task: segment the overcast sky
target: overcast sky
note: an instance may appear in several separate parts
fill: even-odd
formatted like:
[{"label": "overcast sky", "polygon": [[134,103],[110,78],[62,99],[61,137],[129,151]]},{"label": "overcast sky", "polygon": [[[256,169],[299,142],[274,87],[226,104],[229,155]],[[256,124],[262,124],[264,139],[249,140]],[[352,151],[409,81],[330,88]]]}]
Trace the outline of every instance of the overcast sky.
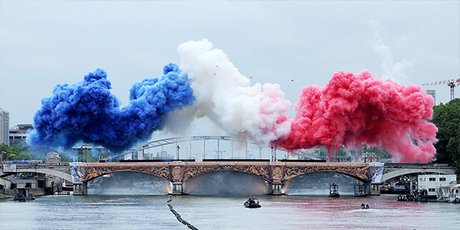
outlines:
[{"label": "overcast sky", "polygon": [[[74,83],[82,80],[84,75],[98,68],[105,69],[112,84],[114,93],[124,104],[128,103],[129,90],[133,84],[145,78],[161,76],[163,66],[171,62],[178,63],[177,46],[183,42],[206,38],[217,48],[222,49],[243,75],[253,77],[251,81],[265,83],[279,83],[289,100],[295,105],[301,88],[310,85],[325,86],[333,73],[340,71],[358,72],[367,69],[379,78],[395,80],[403,84],[430,82],[458,78],[460,71],[460,1],[266,1],[200,1],[196,2],[170,1],[14,1],[0,0],[0,108],[10,112],[10,127],[20,123],[32,123],[34,114],[40,107],[42,98],[51,96],[54,86],[60,83]],[[446,85],[427,88],[437,91],[437,102],[448,102],[449,90]],[[460,96],[460,87],[455,95]]]}]

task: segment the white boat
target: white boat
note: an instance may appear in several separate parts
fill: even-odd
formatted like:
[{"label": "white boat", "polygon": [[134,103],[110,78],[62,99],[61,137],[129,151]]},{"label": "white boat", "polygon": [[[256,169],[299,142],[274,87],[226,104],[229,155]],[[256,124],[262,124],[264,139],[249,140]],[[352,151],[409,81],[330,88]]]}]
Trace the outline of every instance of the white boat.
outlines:
[{"label": "white boat", "polygon": [[445,186],[441,186],[439,189],[437,196],[437,200],[440,201],[458,203],[460,203],[460,184],[456,184],[456,185]]}]

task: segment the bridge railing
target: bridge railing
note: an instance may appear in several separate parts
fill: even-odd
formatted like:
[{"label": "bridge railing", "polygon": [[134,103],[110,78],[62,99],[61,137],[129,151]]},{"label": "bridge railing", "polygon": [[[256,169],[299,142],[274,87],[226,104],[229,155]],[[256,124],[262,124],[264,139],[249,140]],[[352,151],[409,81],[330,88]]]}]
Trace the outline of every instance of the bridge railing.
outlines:
[{"label": "bridge railing", "polygon": [[426,168],[451,168],[452,166],[448,164],[429,163],[428,164],[424,163],[385,163],[385,167],[390,168],[421,168],[419,169]]},{"label": "bridge railing", "polygon": [[[47,163],[42,161],[26,162],[28,163],[23,162],[18,164],[17,162],[7,161],[6,161],[1,165],[1,169],[3,172],[3,169],[8,169],[4,172],[7,172],[9,168],[20,169],[47,169],[61,166],[65,167],[69,167],[69,163],[65,162],[53,163]],[[14,167],[11,166],[15,165],[14,166]]]},{"label": "bridge railing", "polygon": [[[174,137],[151,141],[141,146],[135,147],[122,153],[116,155],[112,155],[106,159],[101,159],[101,161],[106,162],[117,161],[117,159],[128,158],[136,159],[152,158],[152,149],[156,148],[161,147],[161,151],[156,149],[157,153],[166,154],[173,159],[179,160],[180,156],[188,155],[188,159],[194,159],[198,161],[209,158],[209,156],[220,159],[256,159],[271,158],[275,160],[282,159],[288,159],[291,157],[312,159],[313,160],[321,160],[316,151],[307,151],[305,150],[291,151],[279,148],[266,146],[264,147],[259,146],[254,142],[242,140],[228,136],[192,136],[188,137]],[[165,151],[162,146],[174,145],[174,151],[170,146]],[[186,152],[180,151],[180,148],[185,148]],[[229,146],[229,143],[224,144],[221,142],[231,142]],[[198,142],[200,141],[204,142],[200,145]],[[242,154],[246,157],[241,158]],[[183,145],[183,143],[188,143],[187,145]]]}]

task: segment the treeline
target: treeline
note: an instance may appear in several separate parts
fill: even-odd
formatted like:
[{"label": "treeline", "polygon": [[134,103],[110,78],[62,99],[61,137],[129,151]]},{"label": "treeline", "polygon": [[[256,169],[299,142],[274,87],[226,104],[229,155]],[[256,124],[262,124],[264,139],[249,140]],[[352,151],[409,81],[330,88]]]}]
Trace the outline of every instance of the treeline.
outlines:
[{"label": "treeline", "polygon": [[434,107],[433,122],[438,128],[437,137],[438,141],[435,145],[437,151],[435,163],[447,163],[452,165],[457,168],[457,173],[460,173],[460,99],[455,99],[446,104],[441,104]]},{"label": "treeline", "polygon": [[[22,160],[44,160],[48,152],[56,152],[56,150],[45,148],[36,149],[32,152],[28,146],[23,143],[12,145],[0,144],[0,152],[1,160],[5,161]],[[75,160],[85,162],[95,162],[102,158],[107,158],[110,154],[107,152],[98,152],[94,153],[89,149],[82,149],[75,152],[77,153],[71,153],[67,154],[59,153],[62,162],[71,162]]]},{"label": "treeline", "polygon": [[32,159],[32,157],[27,147],[23,145],[19,144],[15,145],[11,145],[9,146],[5,144],[0,144],[0,155],[2,156],[2,160],[6,161],[9,160],[28,160]]}]

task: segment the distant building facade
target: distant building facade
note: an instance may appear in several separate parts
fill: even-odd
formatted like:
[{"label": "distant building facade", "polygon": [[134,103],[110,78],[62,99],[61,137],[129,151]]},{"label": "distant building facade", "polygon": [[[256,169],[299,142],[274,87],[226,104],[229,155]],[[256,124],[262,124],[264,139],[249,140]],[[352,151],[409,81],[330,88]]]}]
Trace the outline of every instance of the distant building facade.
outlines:
[{"label": "distant building facade", "polygon": [[104,155],[109,154],[109,150],[104,147],[100,146],[96,146],[89,144],[83,144],[81,145],[72,147],[72,154],[75,158],[74,157],[73,161],[84,162],[90,162],[93,160],[101,160],[101,155]]},{"label": "distant building facade", "polygon": [[9,143],[9,114],[7,111],[3,110],[0,107],[0,144],[4,144],[8,145]]},{"label": "distant building facade", "polygon": [[439,191],[440,187],[447,186],[451,184],[456,184],[457,180],[457,176],[454,174],[452,175],[418,175],[418,189],[426,189],[428,192],[428,196],[436,196],[436,195]]},{"label": "distant building facade", "polygon": [[25,141],[29,132],[33,129],[33,128],[32,124],[19,124],[9,130],[9,144],[11,145],[25,143]]}]

